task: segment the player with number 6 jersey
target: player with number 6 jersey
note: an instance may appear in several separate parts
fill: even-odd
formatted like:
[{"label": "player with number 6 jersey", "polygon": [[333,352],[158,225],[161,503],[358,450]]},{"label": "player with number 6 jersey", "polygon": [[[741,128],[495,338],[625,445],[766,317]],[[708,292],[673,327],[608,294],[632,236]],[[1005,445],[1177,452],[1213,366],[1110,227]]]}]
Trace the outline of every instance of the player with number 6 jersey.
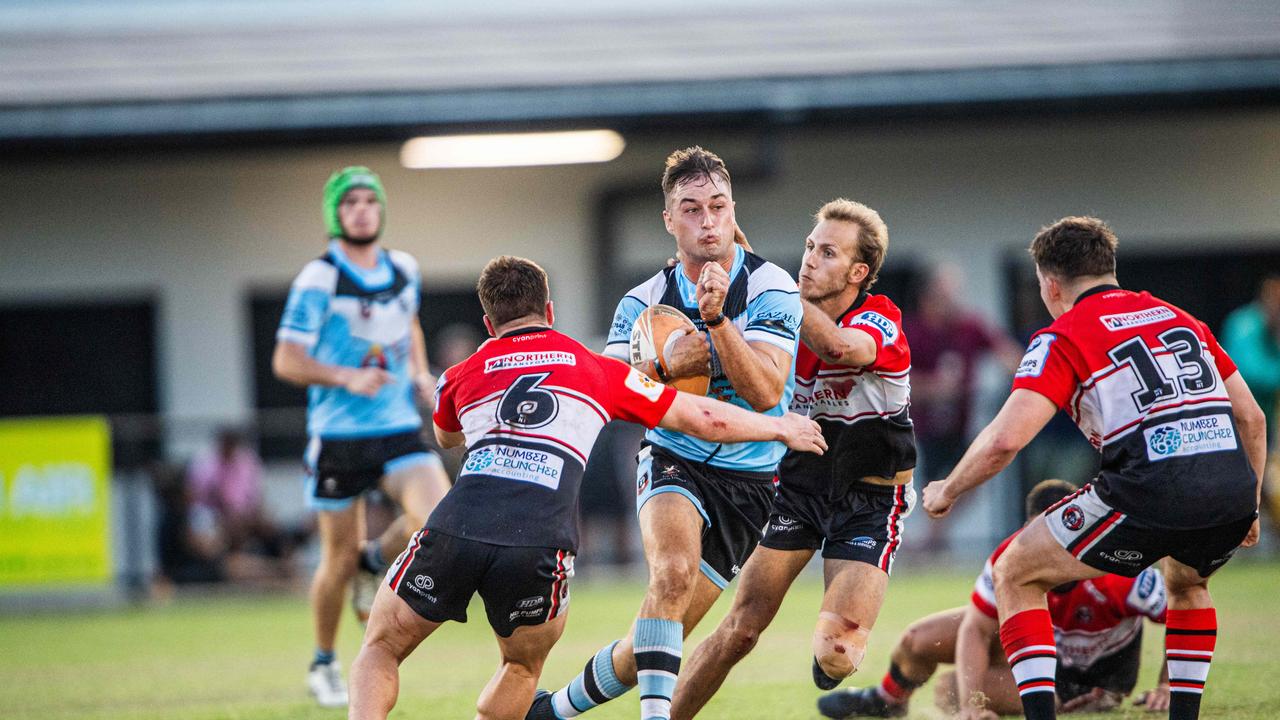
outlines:
[{"label": "player with number 6 jersey", "polygon": [[622,362],[593,352],[552,328],[553,314],[545,272],[530,260],[505,256],[489,262],[477,286],[491,338],[467,360],[445,371],[437,385],[435,435],[443,448],[466,446],[468,454],[456,482],[392,566],[375,599],[364,644],[352,672],[351,718],[386,718],[398,693],[398,664],[445,620],[464,622],[472,596],[479,593],[501,652],[502,664],[479,699],[478,717],[520,719],[529,708],[544,660],[564,628],[577,541],[576,507],[585,465],[599,433],[612,418],[671,429],[715,442],[776,441],[798,450],[822,452],[826,447],[818,424],[797,414],[768,416],[663,386]]},{"label": "player with number 6 jersey", "polygon": [[1166,645],[1170,676],[1170,719],[1196,719],[1215,643],[1217,619],[1207,588],[1208,578],[1231,558],[1238,546],[1256,544],[1260,483],[1265,457],[1265,419],[1243,379],[1207,327],[1190,314],[1150,294],[1120,289],[1116,275],[1116,236],[1097,218],[1069,217],[1041,230],[1030,246],[1043,300],[1055,322],[1034,337],[1015,375],[1012,393],[998,415],[974,442],[950,476],[926,487],[924,503],[931,516],[945,515],[960,495],[1001,471],[1060,408],[1068,413],[1103,456],[1098,479],[1036,520],[1011,543],[994,568],[1002,640],[1029,720],[1055,717],[1053,672],[1057,657],[1044,592],[1057,585],[1110,572],[1131,578],[1163,558],[1169,605]]}]

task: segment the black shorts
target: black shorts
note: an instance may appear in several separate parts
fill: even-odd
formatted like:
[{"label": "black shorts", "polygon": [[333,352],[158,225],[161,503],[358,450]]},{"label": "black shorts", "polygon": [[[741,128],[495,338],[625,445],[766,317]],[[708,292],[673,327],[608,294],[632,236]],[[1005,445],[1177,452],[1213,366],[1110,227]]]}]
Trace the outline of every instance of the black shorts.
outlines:
[{"label": "black shorts", "polygon": [[654,495],[671,492],[678,493],[690,500],[704,520],[701,538],[701,572],[723,590],[739,572],[759,542],[772,504],[774,489],[772,474],[739,472],[709,466],[680,457],[658,446],[647,446],[640,451],[637,472],[637,512]]},{"label": "black shorts", "polygon": [[1153,527],[1112,508],[1097,495],[1090,483],[1085,487],[1046,510],[1044,516],[1052,535],[1073,556],[1093,568],[1128,577],[1135,577],[1143,570],[1166,556],[1193,568],[1205,579],[1229,561],[1252,525],[1255,515],[1214,527],[1183,530]]},{"label": "black shorts", "polygon": [[915,491],[908,486],[880,486],[863,483],[849,483],[844,490],[827,495],[818,495],[788,489],[784,482],[779,488],[761,546],[777,550],[821,550],[823,558],[857,561],[873,565],[889,573],[902,537],[903,521],[915,506]]},{"label": "black shorts", "polygon": [[312,436],[305,455],[309,504],[314,508],[322,510],[340,510],[349,506],[361,494],[376,487],[382,477],[398,470],[421,464],[441,465],[439,457],[426,446],[417,430],[383,436],[354,439],[331,439]]},{"label": "black shorts", "polygon": [[462,538],[435,530],[423,529],[414,534],[406,549],[389,568],[386,580],[390,588],[422,617],[432,622],[467,621],[466,611],[473,595],[478,592],[483,600],[490,626],[501,637],[510,637],[516,627],[541,624],[564,614],[570,601],[569,580],[574,574],[574,554],[565,550],[536,547],[503,546]]},{"label": "black shorts", "polygon": [[1056,673],[1056,692],[1060,701],[1064,703],[1089,692],[1094,688],[1099,688],[1124,695],[1130,694],[1136,686],[1140,667],[1142,632],[1141,628],[1130,642],[1114,653],[1104,656],[1086,668],[1065,667],[1059,662]]}]

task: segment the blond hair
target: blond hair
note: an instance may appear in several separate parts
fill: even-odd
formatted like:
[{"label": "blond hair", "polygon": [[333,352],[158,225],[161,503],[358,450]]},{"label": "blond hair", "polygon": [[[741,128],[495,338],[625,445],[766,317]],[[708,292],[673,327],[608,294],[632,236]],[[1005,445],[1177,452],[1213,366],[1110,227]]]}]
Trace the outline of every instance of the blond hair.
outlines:
[{"label": "blond hair", "polygon": [[878,212],[863,204],[844,198],[837,198],[825,204],[815,215],[815,223],[825,221],[837,221],[850,223],[858,227],[855,262],[863,262],[869,266],[868,273],[862,284],[862,290],[868,290],[878,279],[878,274],[883,264],[888,248],[888,232],[887,227]]}]

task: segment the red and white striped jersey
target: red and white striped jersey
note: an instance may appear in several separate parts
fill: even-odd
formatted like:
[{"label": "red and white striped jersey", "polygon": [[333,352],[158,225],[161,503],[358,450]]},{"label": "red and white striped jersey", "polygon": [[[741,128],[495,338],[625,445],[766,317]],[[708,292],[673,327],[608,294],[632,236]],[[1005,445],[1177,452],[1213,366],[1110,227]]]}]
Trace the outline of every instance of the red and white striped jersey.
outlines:
[{"label": "red and white striped jersey", "polygon": [[840,483],[851,482],[867,476],[888,478],[915,466],[916,450],[910,414],[910,350],[901,322],[901,310],[885,296],[861,293],[835,323],[842,328],[855,328],[875,338],[878,352],[874,362],[861,367],[825,363],[805,344],[801,344],[796,359],[796,387],[790,410],[810,417],[821,426],[829,448],[825,454],[787,452],[779,466],[779,482],[790,488],[824,494]]},{"label": "red and white striped jersey", "polygon": [[1065,314],[1033,337],[1012,384],[1042,394],[1068,413],[1102,456],[1101,473],[1094,484],[1100,498],[1116,509],[1151,526],[1171,528],[1204,528],[1235,521],[1254,513],[1256,480],[1240,441],[1224,383],[1237,369],[1206,326],[1184,311],[1149,295],[1106,285],[1087,290]]},{"label": "red and white striped jersey", "polygon": [[[1159,571],[1152,567],[1144,570],[1134,579],[1112,574],[1072,583],[1047,593],[1048,606],[1054,630],[1058,662],[1067,667],[1085,669],[1102,659],[1123,649],[1139,635],[1144,617],[1160,623],[1165,623],[1166,598],[1164,581]],[[1017,532],[1004,541],[989,558],[975,584],[970,600],[979,611],[991,618],[997,618],[992,571],[993,565],[1015,537]]]},{"label": "red and white striped jersey", "polygon": [[468,454],[453,487],[429,517],[426,527],[457,536],[500,545],[556,548],[576,551],[578,494],[587,459],[602,427],[613,418],[655,427],[675,400],[676,390],[657,383],[621,361],[596,354],[569,337],[546,327],[520,330],[486,342],[470,358],[440,375],[433,422],[444,431],[464,433]]}]

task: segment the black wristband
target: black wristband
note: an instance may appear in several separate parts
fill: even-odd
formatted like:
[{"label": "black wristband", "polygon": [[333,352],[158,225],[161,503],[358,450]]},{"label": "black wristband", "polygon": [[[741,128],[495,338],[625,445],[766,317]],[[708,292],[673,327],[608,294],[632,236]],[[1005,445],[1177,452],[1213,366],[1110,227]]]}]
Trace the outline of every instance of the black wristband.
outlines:
[{"label": "black wristband", "polygon": [[663,383],[668,383],[670,379],[667,375],[662,365],[660,357],[655,357],[653,361],[654,367],[659,380]]},{"label": "black wristband", "polygon": [[725,315],[721,311],[716,317],[711,320],[704,320],[705,327],[709,329],[717,327],[722,324],[726,319]]}]

